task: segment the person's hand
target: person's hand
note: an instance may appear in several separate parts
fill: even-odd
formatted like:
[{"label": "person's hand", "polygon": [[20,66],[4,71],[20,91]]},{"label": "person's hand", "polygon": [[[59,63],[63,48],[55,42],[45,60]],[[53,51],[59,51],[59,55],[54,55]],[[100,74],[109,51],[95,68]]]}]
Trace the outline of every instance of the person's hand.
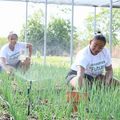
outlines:
[{"label": "person's hand", "polygon": [[106,83],[104,84],[109,85],[109,82],[107,81],[104,82]]},{"label": "person's hand", "polygon": [[32,57],[25,56],[24,57],[23,56],[21,60],[20,58],[21,63],[26,64],[26,62],[29,62],[30,64],[31,58]]},{"label": "person's hand", "polygon": [[5,65],[4,70],[5,70],[7,74],[12,74],[13,73],[15,69],[11,66],[7,65]]},{"label": "person's hand", "polygon": [[28,61],[31,61],[31,57],[26,57],[27,62]]},{"label": "person's hand", "polygon": [[26,56],[24,55],[20,55],[19,60],[22,62],[20,63],[24,63],[25,59],[26,61]]},{"label": "person's hand", "polygon": [[105,80],[105,85],[110,85],[110,80]]}]

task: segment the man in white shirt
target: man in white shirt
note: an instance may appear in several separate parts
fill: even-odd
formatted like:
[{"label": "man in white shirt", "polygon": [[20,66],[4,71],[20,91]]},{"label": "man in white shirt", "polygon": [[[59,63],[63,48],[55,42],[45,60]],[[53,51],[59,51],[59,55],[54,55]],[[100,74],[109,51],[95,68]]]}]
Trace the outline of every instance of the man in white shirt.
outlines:
[{"label": "man in white shirt", "polygon": [[[32,45],[29,43],[22,42],[18,42],[18,35],[16,33],[12,32],[10,32],[10,34],[8,36],[8,43],[3,46],[0,51],[0,63],[2,67],[2,69],[8,72],[9,73],[10,71],[11,73],[14,68],[17,69],[19,67],[23,67],[21,68],[27,69],[29,67],[30,63],[30,61],[32,53]],[[23,60],[19,59],[21,58],[19,57],[25,53],[28,48],[28,56]]]}]

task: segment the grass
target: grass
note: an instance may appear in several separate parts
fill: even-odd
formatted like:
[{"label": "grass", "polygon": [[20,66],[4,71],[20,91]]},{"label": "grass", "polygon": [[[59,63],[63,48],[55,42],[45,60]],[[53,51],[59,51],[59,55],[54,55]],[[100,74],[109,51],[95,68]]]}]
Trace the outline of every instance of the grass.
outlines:
[{"label": "grass", "polygon": [[[62,66],[66,67],[64,66],[69,67],[70,67],[70,58],[68,57],[54,56],[48,56],[46,57],[46,61],[47,65],[51,64],[50,65]],[[42,57],[33,57],[32,60],[33,63],[42,64],[44,60],[44,58]]]},{"label": "grass", "polygon": [[[28,108],[30,113],[28,117],[34,117],[39,119],[40,120],[48,119],[49,120],[55,119],[60,120],[64,119],[65,120],[72,119],[71,113],[72,109],[72,104],[67,102],[66,97],[66,91],[68,91],[68,86],[67,86],[65,81],[65,77],[69,69],[69,65],[68,63],[64,63],[65,59],[60,59],[58,62],[54,59],[56,58],[52,58],[52,60],[48,61],[48,65],[44,65],[40,63],[38,65],[35,61],[29,70],[25,73],[21,71],[16,71],[14,78],[14,80],[12,76],[10,77],[4,73],[0,74],[0,78],[4,81],[3,82],[0,88],[1,93],[8,102],[10,106],[9,110],[16,120],[27,120],[28,114]],[[104,88],[104,87],[96,89],[96,85],[93,85],[93,88],[88,90],[90,101],[88,100],[86,103],[83,99],[78,105],[78,113],[77,115],[78,119],[85,120],[85,119],[94,120],[109,120],[113,119],[115,120],[119,120],[120,116],[120,112],[118,112],[120,107],[120,91],[119,87],[117,88],[112,87],[112,88],[108,87]],[[115,69],[114,73],[117,78],[120,78],[120,69],[118,68],[119,69]],[[80,92],[85,92],[85,89],[80,90]],[[31,91],[28,93],[30,87],[31,85]],[[30,86],[30,81],[32,81],[32,83]],[[86,109],[87,107],[88,111],[87,113]],[[49,63],[52,62],[52,64]]]}]

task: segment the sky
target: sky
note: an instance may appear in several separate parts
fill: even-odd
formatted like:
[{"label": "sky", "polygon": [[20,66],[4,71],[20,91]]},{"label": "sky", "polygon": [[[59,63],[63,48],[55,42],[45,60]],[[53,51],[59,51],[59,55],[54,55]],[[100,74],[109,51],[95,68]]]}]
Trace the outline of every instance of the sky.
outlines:
[{"label": "sky", "polygon": [[[25,24],[26,20],[26,6],[25,2],[16,2],[0,1],[0,36],[6,37],[10,31],[14,31],[18,34],[19,34],[23,24]],[[90,13],[90,12],[94,11],[94,9],[89,7],[77,6],[74,9],[74,24],[77,28],[78,27],[82,26],[85,19]],[[71,14],[65,14],[64,12],[60,12],[60,8],[61,9],[66,6],[54,5],[49,5],[48,8],[48,21],[49,21],[51,16],[56,16],[56,15],[60,16],[64,18],[66,18],[66,17],[70,19],[71,18]],[[42,8],[44,11],[44,4],[37,4],[29,3],[28,6],[28,17],[34,13],[34,11],[38,10],[38,8]],[[67,6],[65,7],[67,8],[71,8],[71,6]]]}]

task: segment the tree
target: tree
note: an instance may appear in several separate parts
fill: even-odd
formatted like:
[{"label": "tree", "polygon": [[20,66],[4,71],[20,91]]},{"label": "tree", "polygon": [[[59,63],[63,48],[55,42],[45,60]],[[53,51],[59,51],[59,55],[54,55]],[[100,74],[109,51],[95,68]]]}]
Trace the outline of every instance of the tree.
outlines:
[{"label": "tree", "polygon": [[[110,22],[109,18],[110,20],[109,15],[109,9],[103,8],[102,8],[100,12],[96,15],[96,21],[97,25],[96,28],[97,32],[99,30],[104,34],[105,34],[106,37],[108,42],[109,42],[109,26]],[[119,37],[118,33],[120,32],[120,23],[119,19],[120,19],[119,13],[120,15],[120,10],[118,9],[113,8],[113,16],[112,20],[113,18],[112,29],[112,35],[113,45],[117,45],[120,41],[119,40],[120,35]],[[85,35],[87,32],[88,37],[87,39],[91,38],[93,36],[94,26],[93,24],[94,20],[94,16],[88,16],[88,18],[86,20],[86,31]]]},{"label": "tree", "polygon": [[[43,19],[43,15],[42,10],[39,10],[33,14],[28,20],[27,25],[27,42],[29,42],[33,44],[33,50],[36,51],[38,50],[43,51],[43,43],[44,39],[43,41],[44,37],[44,26],[42,21]],[[25,35],[24,30],[25,32],[25,25],[24,25],[22,30],[21,31],[21,40],[22,38],[24,42],[25,40]]]},{"label": "tree", "polygon": [[[60,18],[52,18],[52,21],[49,23],[48,28],[48,40],[47,44],[49,48],[48,50],[48,54],[61,55],[69,54],[70,48],[70,44],[71,28],[70,22],[69,20],[65,20]],[[76,40],[77,36],[75,32],[74,37],[74,41]],[[74,43],[75,46],[75,41]],[[74,29],[75,31],[75,28]]]},{"label": "tree", "polygon": [[[47,55],[65,55],[69,54],[70,48],[70,41],[71,27],[70,22],[69,20],[65,20],[60,18],[52,18],[51,22],[48,23],[47,36]],[[28,41],[32,43],[33,45],[34,51],[39,50],[40,50],[43,55],[44,35],[44,26],[42,20],[43,19],[42,12],[38,12],[38,11],[32,15],[28,21],[27,35]],[[22,38],[24,39],[25,37],[23,33],[25,27],[24,27],[21,34],[22,34]],[[74,36],[75,41],[76,41],[77,37],[76,31],[75,33]],[[73,43],[75,44],[77,42],[75,42]],[[75,27],[74,30],[75,31]]]}]

